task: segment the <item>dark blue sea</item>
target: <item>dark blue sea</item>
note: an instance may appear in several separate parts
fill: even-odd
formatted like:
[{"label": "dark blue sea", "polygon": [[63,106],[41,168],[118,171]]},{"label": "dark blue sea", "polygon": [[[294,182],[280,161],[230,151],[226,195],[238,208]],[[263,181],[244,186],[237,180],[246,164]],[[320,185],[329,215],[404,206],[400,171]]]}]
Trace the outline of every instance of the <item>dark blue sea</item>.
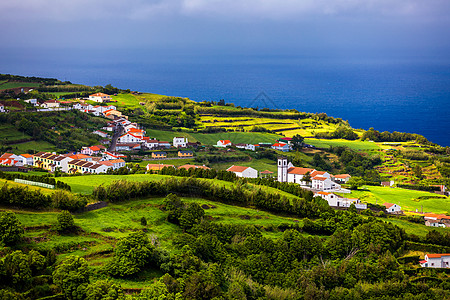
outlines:
[{"label": "dark blue sea", "polygon": [[[156,54],[143,51],[130,53],[119,51],[21,51],[0,51],[0,72],[21,75],[51,77],[89,85],[102,85],[111,84],[121,88],[189,98],[198,101],[223,99],[241,106],[291,108],[306,112],[324,112],[331,116],[348,120],[352,127],[366,129],[373,127],[380,131],[398,131],[422,134],[431,141],[444,146],[450,146],[450,61],[418,58],[365,59],[359,58],[334,58],[294,56],[244,55],[240,56],[224,55],[212,55]],[[268,98],[263,101],[261,97],[254,101],[263,92]]]}]

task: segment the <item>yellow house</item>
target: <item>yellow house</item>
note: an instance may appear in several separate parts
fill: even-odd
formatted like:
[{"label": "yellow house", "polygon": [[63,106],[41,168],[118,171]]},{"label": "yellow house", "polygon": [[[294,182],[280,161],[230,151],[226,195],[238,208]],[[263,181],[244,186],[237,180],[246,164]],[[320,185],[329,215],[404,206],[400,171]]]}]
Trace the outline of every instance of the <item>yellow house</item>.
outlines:
[{"label": "yellow house", "polygon": [[165,152],[152,152],[152,158],[167,158],[167,153]]},{"label": "yellow house", "polygon": [[193,151],[178,151],[178,157],[193,157]]}]

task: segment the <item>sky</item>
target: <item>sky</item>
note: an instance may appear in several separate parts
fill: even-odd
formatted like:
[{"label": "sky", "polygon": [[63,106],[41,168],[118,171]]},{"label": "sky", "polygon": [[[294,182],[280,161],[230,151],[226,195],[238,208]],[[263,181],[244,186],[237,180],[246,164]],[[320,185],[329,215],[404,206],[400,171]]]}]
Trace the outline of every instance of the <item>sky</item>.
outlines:
[{"label": "sky", "polygon": [[450,51],[450,1],[445,0],[235,0],[70,0],[0,0],[0,49],[5,53],[12,53],[18,49],[106,49],[136,49],[154,51],[170,51],[188,54],[212,53],[243,54],[253,53],[278,55],[289,54],[344,56],[366,55],[373,56],[415,56],[448,58]]}]

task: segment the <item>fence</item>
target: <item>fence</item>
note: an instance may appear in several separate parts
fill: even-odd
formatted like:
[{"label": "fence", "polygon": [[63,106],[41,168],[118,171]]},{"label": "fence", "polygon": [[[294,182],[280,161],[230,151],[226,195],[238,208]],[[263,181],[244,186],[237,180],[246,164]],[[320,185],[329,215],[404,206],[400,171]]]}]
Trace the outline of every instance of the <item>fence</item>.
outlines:
[{"label": "fence", "polygon": [[54,189],[55,186],[54,185],[38,182],[31,181],[20,179],[14,179],[14,182],[28,185],[32,185],[46,188],[53,189]]}]

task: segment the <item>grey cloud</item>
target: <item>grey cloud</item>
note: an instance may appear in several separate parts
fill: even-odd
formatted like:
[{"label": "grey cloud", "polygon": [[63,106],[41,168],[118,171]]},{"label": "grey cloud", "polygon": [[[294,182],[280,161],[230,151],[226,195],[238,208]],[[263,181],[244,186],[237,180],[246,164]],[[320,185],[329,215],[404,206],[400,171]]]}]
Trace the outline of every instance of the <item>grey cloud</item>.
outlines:
[{"label": "grey cloud", "polygon": [[21,20],[64,21],[76,19],[87,20],[107,20],[114,19],[145,20],[162,16],[177,16],[222,18],[227,20],[246,20],[254,18],[258,19],[289,20],[318,16],[354,16],[415,17],[419,16],[426,18],[445,17],[450,7],[450,1],[444,0],[306,0],[155,0],[148,1],[142,0],[72,0],[68,1],[54,0],[1,0],[0,5],[0,18],[4,20]]}]

